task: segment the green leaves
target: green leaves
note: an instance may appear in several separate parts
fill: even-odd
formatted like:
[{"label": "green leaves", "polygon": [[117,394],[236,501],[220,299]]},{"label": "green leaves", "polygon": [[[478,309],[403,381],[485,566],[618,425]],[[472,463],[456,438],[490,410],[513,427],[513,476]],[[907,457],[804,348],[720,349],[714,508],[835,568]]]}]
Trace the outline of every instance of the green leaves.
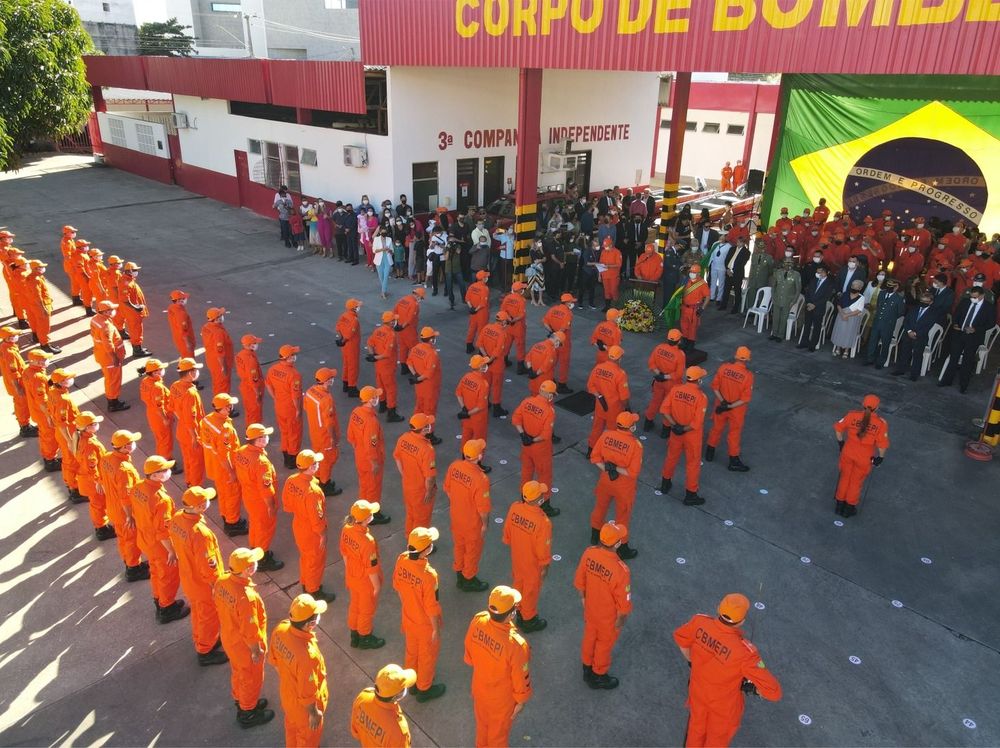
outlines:
[{"label": "green leaves", "polygon": [[175,56],[188,57],[195,53],[193,49],[194,38],[185,33],[185,29],[190,29],[190,26],[182,26],[175,17],[165,22],[150,22],[142,24],[138,30],[138,54],[150,56]]}]

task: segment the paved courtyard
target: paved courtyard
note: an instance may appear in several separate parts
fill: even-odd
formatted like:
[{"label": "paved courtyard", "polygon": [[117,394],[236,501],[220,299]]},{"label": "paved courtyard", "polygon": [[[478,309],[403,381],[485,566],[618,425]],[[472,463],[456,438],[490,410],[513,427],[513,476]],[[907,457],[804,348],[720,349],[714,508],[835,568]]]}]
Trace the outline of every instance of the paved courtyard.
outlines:
[{"label": "paved courtyard", "polygon": [[[622,680],[615,692],[590,691],[580,679],[581,611],[571,576],[586,544],[597,471],[584,457],[590,420],[557,407],[558,454],[555,466],[554,562],[539,603],[549,629],[531,636],[534,697],[513,727],[512,746],[673,746],[684,740],[687,667],[673,644],[672,630],[697,612],[711,612],[725,592],[742,591],[755,603],[745,629],[785,689],[780,703],[750,700],[735,744],[787,746],[920,745],[1000,745],[1000,541],[997,534],[1000,463],[971,462],[961,451],[988,399],[989,376],[977,377],[967,395],[935,388],[930,378],[914,383],[821,354],[805,355],[710,309],[702,331],[710,375],[739,344],[752,347],[756,386],[743,437],[748,474],[727,473],[724,454],[702,469],[702,508],[681,506],[682,489],[657,495],[665,443],[650,433],[629,541],[641,554],[631,562],[633,611],[617,644],[611,672]],[[265,727],[243,732],[235,724],[227,667],[198,668],[187,621],[158,626],[145,583],[125,584],[113,544],[95,542],[85,506],[69,505],[59,475],[43,473],[34,440],[20,440],[6,394],[0,406],[0,742],[4,745],[278,745],[283,739],[281,716]],[[104,412],[103,391],[81,308],[70,306],[58,248],[62,224],[71,223],[98,247],[142,264],[140,280],[152,310],[145,346],[167,361],[176,359],[164,316],[170,289],[185,288],[197,328],[208,306],[224,306],[233,339],[249,331],[263,338],[260,361],[270,364],[282,343],[301,345],[298,367],[308,382],[318,365],[341,366],[332,329],[347,297],[363,298],[362,323],[366,337],[383,309],[374,274],[285,249],[277,240],[277,223],[193,194],[71,157],[37,159],[18,174],[0,176],[0,226],[10,227],[28,256],[48,261],[55,293],[54,340],[64,348],[56,363],[77,370],[76,402]],[[378,651],[349,648],[341,561],[335,551],[339,520],[357,494],[349,446],[333,472],[345,494],[329,501],[331,547],[325,585],[339,594],[319,628],[332,691],[323,744],[351,745],[347,716],[354,697],[386,662],[403,662],[398,599],[386,584],[374,628],[388,643]],[[485,607],[485,596],[459,592],[452,584],[447,498],[439,492],[434,516],[443,538],[432,562],[441,574],[445,632],[438,673],[449,693],[428,704],[404,701],[415,745],[470,746],[475,732],[461,641],[471,615]],[[881,396],[893,443],[883,466],[872,473],[859,515],[837,525],[833,507],[837,452],[831,425],[870,391]],[[520,443],[508,420],[489,421],[494,511],[480,576],[492,584],[510,581],[509,553],[500,540],[500,518],[518,494]],[[428,294],[420,320],[439,329],[445,372],[439,423],[439,470],[458,456],[452,391],[468,360],[463,348],[467,316]],[[272,625],[285,616],[299,585],[289,515],[282,514],[274,548],[285,569],[257,577]],[[374,529],[388,573],[405,542],[399,479],[389,459],[383,508],[394,521]],[[106,416],[102,437],[121,427],[145,432],[136,463],[152,448],[133,365],[127,365],[123,395],[133,409]],[[587,309],[577,312],[570,386],[582,389],[594,357],[587,340],[600,315]],[[658,339],[626,333],[624,345],[636,406],[647,403],[646,358]],[[510,410],[527,392],[527,378],[512,376],[503,399]],[[541,338],[541,310],[529,306],[529,343]],[[263,694],[278,705],[277,677],[268,666]],[[226,554],[232,548],[214,507],[209,514]],[[412,413],[412,390],[402,380],[400,412]],[[354,403],[335,390],[342,426]],[[399,279],[390,287],[393,301],[412,287]],[[390,446],[406,424],[385,427]],[[373,381],[371,365],[362,363],[362,383]],[[178,498],[184,485],[174,479],[169,490]]]}]

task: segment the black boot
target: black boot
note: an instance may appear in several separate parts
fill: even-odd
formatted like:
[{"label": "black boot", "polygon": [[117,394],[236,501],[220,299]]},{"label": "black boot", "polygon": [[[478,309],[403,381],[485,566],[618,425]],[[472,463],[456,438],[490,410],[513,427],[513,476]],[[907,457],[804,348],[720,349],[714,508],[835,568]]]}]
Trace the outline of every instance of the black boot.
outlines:
[{"label": "black boot", "polygon": [[638,551],[632,548],[626,543],[622,543],[617,550],[617,554],[621,560],[626,560],[634,558],[638,555]]},{"label": "black boot", "polygon": [[400,374],[404,376],[406,376],[410,374],[410,373],[409,369],[405,363],[401,363],[399,364],[400,368]]},{"label": "black boot", "polygon": [[353,386],[348,388],[347,393],[349,398],[353,398],[355,399],[359,398],[359,391],[357,387]]},{"label": "black boot", "polygon": [[574,389],[568,387],[566,383],[559,383],[556,390],[558,394],[569,394],[574,392]]},{"label": "black boot", "polygon": [[600,529],[596,528],[591,528],[590,545],[598,545],[600,542]]},{"label": "black boot", "polygon": [[643,424],[643,431],[648,432],[652,431],[655,425],[654,421],[646,417]]},{"label": "black boot", "polygon": [[52,354],[57,354],[62,352],[61,347],[51,343],[41,346],[42,350]]},{"label": "black boot", "polygon": [[353,648],[357,648],[359,644],[360,638],[360,634],[355,630],[350,630],[350,646]]},{"label": "black boot", "polygon": [[672,480],[669,478],[661,477],[661,481],[660,488],[661,493],[665,494],[669,492],[672,486]]},{"label": "black boot", "polygon": [[489,584],[475,576],[470,579],[466,579],[463,575],[459,583],[459,587],[462,591],[469,592],[483,592],[489,588]]},{"label": "black boot", "polygon": [[371,525],[381,525],[388,524],[391,520],[390,516],[378,511],[372,516]]},{"label": "black boot", "polygon": [[285,566],[284,562],[276,558],[271,550],[265,552],[263,557],[258,564],[258,569],[261,571],[276,571],[281,569]]},{"label": "black boot", "polygon": [[265,724],[269,722],[274,718],[275,714],[274,710],[260,708],[260,709],[247,710],[237,709],[237,722],[241,728],[246,729]]},{"label": "black boot", "polygon": [[714,460],[715,450],[715,446],[707,445],[705,449],[704,458],[706,462],[711,462]]},{"label": "black boot", "polygon": [[544,630],[547,626],[547,620],[542,618],[536,614],[532,619],[522,619],[518,613],[518,628],[524,633],[530,633]]},{"label": "black boot", "polygon": [[142,562],[134,566],[126,566],[125,575],[126,582],[135,582],[149,579],[150,576],[148,562]]},{"label": "black boot", "polygon": [[310,595],[317,600],[322,600],[329,603],[334,602],[336,598],[336,593],[325,591],[322,585],[314,592],[308,592],[303,586],[303,592]]},{"label": "black boot", "polygon": [[57,472],[61,470],[61,461],[57,459],[45,459],[44,462],[44,470],[47,472]]},{"label": "black boot", "polygon": [[342,383],[342,392],[344,393],[348,393],[350,388],[349,387],[348,383],[344,380]]},{"label": "black boot", "polygon": [[857,506],[845,502],[845,507],[843,513],[843,517],[847,518],[855,516],[857,513]]},{"label": "black boot", "polygon": [[386,421],[388,423],[402,422],[405,419],[397,413],[396,408],[389,408],[388,411]]},{"label": "black boot", "polygon": [[207,653],[198,653],[197,657],[199,666],[205,667],[227,663],[229,660],[224,650],[217,646]]},{"label": "black boot", "polygon": [[583,665],[583,680],[589,684],[591,680],[595,677],[593,671],[592,666],[587,665]]},{"label": "black boot", "polygon": [[92,317],[96,315],[96,312],[91,308],[86,306],[85,311],[85,316],[88,317]]},{"label": "black boot", "polygon": [[287,469],[294,470],[297,468],[296,463],[296,456],[289,453],[283,453],[284,459],[284,467]]},{"label": "black boot", "polygon": [[550,501],[547,500],[542,503],[540,507],[545,514],[550,518],[558,516],[561,512],[561,510],[551,505]]},{"label": "black boot", "polygon": [[19,432],[19,436],[23,438],[38,437],[38,427],[29,423],[21,426]]},{"label": "black boot", "polygon": [[128,410],[131,406],[127,403],[121,400],[116,398],[108,401],[108,408],[109,412],[118,412]]},{"label": "black boot", "polygon": [[165,624],[185,618],[190,614],[190,609],[183,600],[177,600],[169,606],[162,607],[158,605],[156,617],[157,623],[161,624]]},{"label": "black boot", "polygon": [[665,424],[661,425],[660,438],[663,439],[669,439],[671,432],[669,428]]},{"label": "black boot", "polygon": [[76,295],[71,297],[72,301],[72,306],[82,306],[83,304],[81,299],[79,295]]},{"label": "black boot", "polygon": [[248,524],[246,518],[240,518],[237,522],[231,523],[224,521],[224,525],[223,529],[225,534],[230,537],[235,537],[248,534]]},{"label": "black boot", "polygon": [[135,359],[147,357],[151,356],[151,352],[140,345],[133,345],[132,348],[133,349],[132,358]]},{"label": "black boot", "polygon": [[506,409],[502,408],[502,404],[494,404],[492,407],[492,416],[495,418],[508,415],[509,413]]},{"label": "black boot", "polygon": [[704,504],[706,500],[702,497],[697,494],[697,491],[685,491],[685,496],[682,503],[687,506],[695,506]]},{"label": "black boot", "polygon": [[380,414],[384,414],[388,411],[388,407],[386,403],[383,401],[381,401],[378,406],[378,411]]},{"label": "black boot", "polygon": [[385,644],[385,639],[376,636],[372,634],[360,635],[358,642],[358,649],[381,649]]},{"label": "black boot", "polygon": [[110,523],[95,529],[95,535],[98,541],[105,541],[116,537],[116,533],[114,528]]},{"label": "black boot", "polygon": [[739,455],[729,457],[729,464],[727,469],[730,471],[739,472],[747,472],[751,469],[742,462]]},{"label": "black boot", "polygon": [[471,354],[475,351],[473,343],[467,343],[466,346],[466,354]]},{"label": "black boot", "polygon": [[505,355],[504,360],[504,366],[505,368],[509,368],[511,366],[511,362],[509,358],[509,356]]},{"label": "black boot", "polygon": [[130,336],[127,330],[128,329],[122,328],[120,331],[120,335],[122,339],[126,341],[130,340]]},{"label": "black boot", "polygon": [[72,487],[69,491],[69,499],[72,504],[80,504],[89,502],[89,499],[81,494],[78,489]]},{"label": "black boot", "polygon": [[480,466],[480,468],[484,474],[489,474],[492,470],[492,466],[487,465],[480,463],[479,468]]},{"label": "black boot", "polygon": [[615,677],[605,674],[599,675],[595,673],[592,678],[588,682],[588,684],[591,689],[597,689],[610,690],[618,687],[620,681]]},{"label": "black boot", "polygon": [[330,479],[321,485],[324,496],[329,497],[340,495],[343,491],[342,489],[337,487],[334,480]]},{"label": "black boot", "polygon": [[419,704],[442,696],[446,690],[445,684],[434,684],[423,690],[413,687],[411,691],[415,699]]},{"label": "black boot", "polygon": [[442,443],[442,438],[437,436],[432,432],[430,432],[427,437],[431,444],[436,445]]},{"label": "black boot", "polygon": [[835,514],[839,515],[843,515],[846,507],[847,506],[846,501],[841,501],[837,500],[835,504]]},{"label": "black boot", "polygon": [[516,371],[517,375],[525,375],[528,371],[524,361],[517,361],[517,369]]}]

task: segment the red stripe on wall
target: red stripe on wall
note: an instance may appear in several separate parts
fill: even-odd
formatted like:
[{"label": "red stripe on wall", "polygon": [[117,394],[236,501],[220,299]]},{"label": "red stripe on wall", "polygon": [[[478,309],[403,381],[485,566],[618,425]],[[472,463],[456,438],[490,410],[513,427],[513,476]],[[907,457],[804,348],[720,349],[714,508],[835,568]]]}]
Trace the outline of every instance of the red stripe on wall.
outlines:
[{"label": "red stripe on wall", "polygon": [[106,164],[165,184],[173,184],[169,159],[151,155],[113,145],[104,141],[102,148]]},{"label": "red stripe on wall", "polygon": [[269,60],[268,65],[272,103],[278,105],[361,114],[366,112],[364,77],[363,65],[359,62],[348,62]]},{"label": "red stripe on wall", "polygon": [[235,177],[181,162],[175,164],[175,177],[178,185],[192,192],[238,207],[237,177]]}]

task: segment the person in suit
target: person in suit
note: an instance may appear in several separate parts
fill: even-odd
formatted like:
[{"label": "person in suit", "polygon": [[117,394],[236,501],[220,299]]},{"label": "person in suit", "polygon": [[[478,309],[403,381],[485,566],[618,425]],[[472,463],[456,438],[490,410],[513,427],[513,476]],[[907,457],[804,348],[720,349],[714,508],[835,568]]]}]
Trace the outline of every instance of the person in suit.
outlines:
[{"label": "person in suit", "polygon": [[703,255],[707,255],[712,246],[720,239],[720,232],[711,226],[711,221],[707,209],[703,209],[700,219],[694,229],[694,246],[696,246],[702,251]]},{"label": "person in suit", "polygon": [[827,266],[820,264],[814,268],[815,275],[814,279],[807,288],[804,294],[805,300],[805,319],[802,340],[796,348],[808,349],[810,353],[817,350],[827,303],[836,291],[834,282],[829,279]]},{"label": "person in suit", "polygon": [[938,273],[931,279],[931,289],[932,297],[931,310],[934,314],[936,322],[942,321],[946,315],[949,315],[954,305],[955,297],[955,291],[949,286],[947,274],[942,273]]},{"label": "person in suit", "polygon": [[905,314],[905,299],[900,289],[899,281],[890,277],[885,283],[885,288],[878,296],[876,309],[872,321],[871,332],[866,351],[864,365],[874,365],[878,370],[885,366],[888,356],[888,352],[895,330],[896,321]]},{"label": "person in suit", "polygon": [[898,376],[905,374],[908,367],[910,379],[915,382],[919,376],[923,358],[923,353],[928,341],[928,336],[931,328],[939,319],[931,307],[933,299],[931,291],[925,291],[920,295],[918,306],[911,308],[907,313],[899,343],[897,360],[891,375]]},{"label": "person in suit", "polygon": [[668,245],[664,254],[663,263],[663,273],[661,277],[662,291],[662,303],[665,308],[680,283],[682,263],[682,254],[677,244],[672,240],[668,240]]},{"label": "person in suit", "polygon": [[[974,286],[969,289],[969,297],[960,302],[953,319],[952,331],[950,337],[950,355],[948,363],[941,375],[938,386],[951,386],[957,369],[958,373],[960,392],[965,393],[976,365],[979,345],[983,345],[986,333],[996,324],[996,312],[994,306],[986,302],[984,288]],[[958,360],[960,356],[963,360],[959,366]]]},{"label": "person in suit", "polygon": [[721,311],[726,309],[731,292],[734,298],[734,305],[729,314],[738,314],[742,305],[743,282],[745,278],[747,264],[750,259],[750,251],[747,245],[747,239],[742,235],[737,238],[735,245],[731,247],[727,255],[725,265],[725,285],[722,298],[718,307]]},{"label": "person in suit", "polygon": [[840,270],[837,274],[835,284],[838,297],[849,292],[852,284],[855,280],[860,280],[863,288],[868,279],[864,263],[860,262],[857,256],[852,255],[849,259],[847,265]]}]

